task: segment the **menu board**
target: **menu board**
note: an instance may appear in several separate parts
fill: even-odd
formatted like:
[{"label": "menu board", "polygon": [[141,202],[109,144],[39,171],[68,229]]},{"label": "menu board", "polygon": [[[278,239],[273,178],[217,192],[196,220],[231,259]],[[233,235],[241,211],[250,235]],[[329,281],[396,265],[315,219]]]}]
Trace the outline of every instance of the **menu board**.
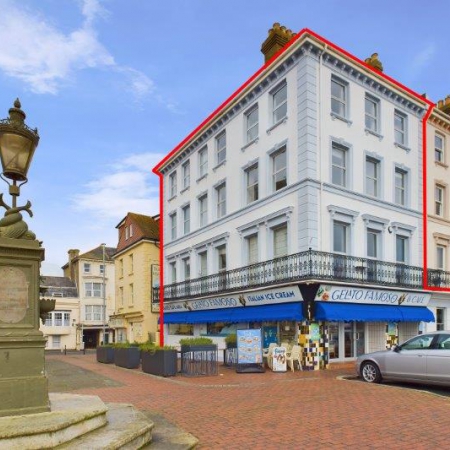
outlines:
[{"label": "menu board", "polygon": [[237,331],[237,340],[238,360],[238,364],[262,364],[262,344],[261,329],[242,329]]},{"label": "menu board", "polygon": [[272,366],[272,370],[275,372],[286,372],[287,368],[286,357],[286,348],[284,347],[276,347],[273,349],[273,353],[272,355],[273,359]]}]

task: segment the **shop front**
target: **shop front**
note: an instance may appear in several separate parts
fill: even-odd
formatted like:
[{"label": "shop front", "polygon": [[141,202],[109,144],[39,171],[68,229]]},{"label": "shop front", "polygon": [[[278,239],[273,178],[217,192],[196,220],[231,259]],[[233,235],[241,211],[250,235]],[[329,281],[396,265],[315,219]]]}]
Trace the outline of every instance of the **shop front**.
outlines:
[{"label": "shop front", "polygon": [[422,331],[424,323],[436,321],[432,312],[427,306],[431,297],[430,293],[411,291],[405,291],[338,285],[319,285],[314,301],[313,314],[313,322],[318,324],[323,342],[323,352],[319,359],[321,366],[327,366],[329,362],[335,362],[352,360],[362,354],[387,349],[398,343],[406,340]]},{"label": "shop front", "polygon": [[225,349],[225,339],[227,335],[234,333],[239,329],[262,328],[263,347],[269,347],[270,343],[276,343],[287,342],[294,343],[298,342],[299,329],[303,319],[303,299],[299,288],[297,284],[269,289],[247,291],[228,295],[182,301],[168,302],[164,305],[165,341],[168,345],[178,345],[180,339],[187,336],[206,336],[212,338],[214,342],[218,344],[219,349]]}]

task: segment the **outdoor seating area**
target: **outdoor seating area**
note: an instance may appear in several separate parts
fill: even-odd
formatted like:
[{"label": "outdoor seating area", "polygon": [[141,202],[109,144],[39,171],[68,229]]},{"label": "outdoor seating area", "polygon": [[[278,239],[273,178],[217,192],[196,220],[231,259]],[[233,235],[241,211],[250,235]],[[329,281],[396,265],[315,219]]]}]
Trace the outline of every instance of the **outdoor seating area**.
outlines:
[{"label": "outdoor seating area", "polygon": [[289,369],[294,372],[296,366],[298,371],[303,371],[301,360],[301,347],[295,344],[293,345],[287,342],[283,342],[279,345],[276,343],[271,343],[268,348],[264,349],[263,354],[263,359],[267,366],[272,370],[274,370],[274,349],[280,347],[285,348],[285,353],[283,357],[286,364]]}]

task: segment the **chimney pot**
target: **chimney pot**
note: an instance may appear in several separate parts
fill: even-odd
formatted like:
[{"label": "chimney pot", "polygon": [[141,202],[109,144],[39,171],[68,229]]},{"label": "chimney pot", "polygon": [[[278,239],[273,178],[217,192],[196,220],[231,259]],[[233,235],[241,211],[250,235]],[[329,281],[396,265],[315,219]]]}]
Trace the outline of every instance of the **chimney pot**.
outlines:
[{"label": "chimney pot", "polygon": [[281,26],[279,22],[275,22],[272,27],[268,32],[268,36],[261,46],[261,51],[265,58],[265,62],[269,61],[272,57],[274,55],[288,43],[295,35],[292,31],[288,29],[284,26]]}]

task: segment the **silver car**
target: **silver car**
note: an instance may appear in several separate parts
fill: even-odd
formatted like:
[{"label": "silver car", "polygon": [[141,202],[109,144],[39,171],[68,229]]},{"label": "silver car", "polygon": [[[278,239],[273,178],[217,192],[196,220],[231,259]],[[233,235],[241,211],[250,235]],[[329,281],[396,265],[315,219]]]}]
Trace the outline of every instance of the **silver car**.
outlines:
[{"label": "silver car", "polygon": [[359,376],[365,381],[371,383],[378,383],[385,380],[450,386],[450,331],[438,331],[419,335],[390,350],[380,351],[359,356],[356,363],[356,369]]}]

